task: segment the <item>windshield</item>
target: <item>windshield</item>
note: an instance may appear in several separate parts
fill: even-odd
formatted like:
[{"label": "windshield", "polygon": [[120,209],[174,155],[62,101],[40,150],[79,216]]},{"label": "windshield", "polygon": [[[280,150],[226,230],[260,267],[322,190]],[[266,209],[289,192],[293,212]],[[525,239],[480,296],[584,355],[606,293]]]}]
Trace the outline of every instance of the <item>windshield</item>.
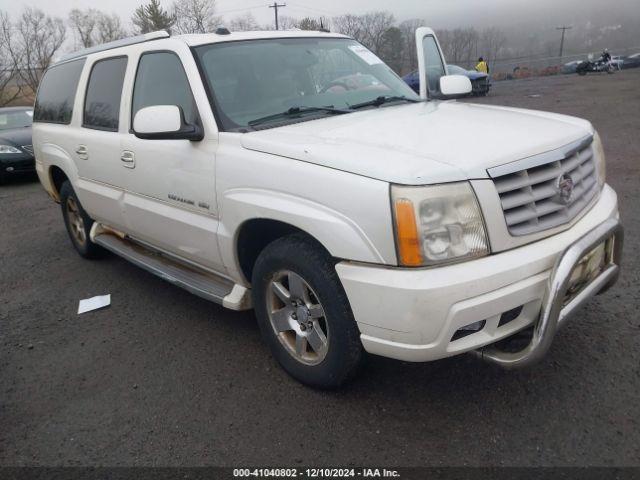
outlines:
[{"label": "windshield", "polygon": [[[301,107],[324,107],[302,116],[278,117],[264,126],[269,127],[316,118],[333,114],[326,107],[334,109],[348,109],[352,106],[374,100],[379,97],[405,97],[416,102],[420,98],[385,64],[371,52],[354,40],[337,38],[289,38],[230,42],[204,45],[194,49],[212,95],[214,106],[225,130],[245,131],[249,128],[250,122]],[[370,108],[376,108],[381,105],[374,104]]]},{"label": "windshield", "polygon": [[0,111],[0,130],[4,130],[16,128],[21,128],[31,126],[33,118],[33,110],[20,110],[14,111],[4,112]]}]

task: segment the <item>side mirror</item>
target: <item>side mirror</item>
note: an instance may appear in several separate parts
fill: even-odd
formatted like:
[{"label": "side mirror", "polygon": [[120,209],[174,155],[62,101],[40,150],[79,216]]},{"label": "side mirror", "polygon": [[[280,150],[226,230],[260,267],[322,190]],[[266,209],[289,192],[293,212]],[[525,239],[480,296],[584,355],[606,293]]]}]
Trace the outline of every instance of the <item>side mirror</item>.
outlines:
[{"label": "side mirror", "polygon": [[463,75],[445,75],[440,78],[440,91],[443,96],[451,98],[453,97],[464,96],[472,92],[472,84],[468,77]]},{"label": "side mirror", "polygon": [[181,108],[175,105],[159,105],[142,108],[135,115],[133,123],[133,132],[135,136],[142,139],[155,140],[171,140],[184,139],[194,141],[199,141],[204,138],[203,131],[199,126],[187,124],[184,118],[184,114]]}]

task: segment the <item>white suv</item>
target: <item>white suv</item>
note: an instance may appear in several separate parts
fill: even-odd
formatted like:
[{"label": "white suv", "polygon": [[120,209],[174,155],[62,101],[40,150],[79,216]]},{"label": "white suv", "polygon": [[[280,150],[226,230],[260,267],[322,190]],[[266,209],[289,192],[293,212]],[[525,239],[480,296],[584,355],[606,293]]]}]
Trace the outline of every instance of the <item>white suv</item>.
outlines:
[{"label": "white suv", "polygon": [[[263,335],[280,364],[298,380],[319,387],[336,387],[354,374],[366,352],[408,361],[430,361],[469,351],[507,368],[528,365],[545,355],[558,327],[588,298],[612,285],[617,277],[623,236],[615,193],[605,182],[604,155],[600,139],[588,121],[550,113],[461,103],[449,99],[469,92],[468,78],[445,74],[446,66],[433,31],[422,27],[416,33],[421,88],[418,96],[374,54],[349,37],[323,32],[230,32],[172,37],[162,31],[79,52],[60,61],[44,74],[35,105],[33,140],[39,177],[46,191],[59,203],[73,245],[83,257],[93,258],[105,248],[200,296],[236,310],[254,308]],[[524,348],[514,349],[507,339],[527,334]]]}]

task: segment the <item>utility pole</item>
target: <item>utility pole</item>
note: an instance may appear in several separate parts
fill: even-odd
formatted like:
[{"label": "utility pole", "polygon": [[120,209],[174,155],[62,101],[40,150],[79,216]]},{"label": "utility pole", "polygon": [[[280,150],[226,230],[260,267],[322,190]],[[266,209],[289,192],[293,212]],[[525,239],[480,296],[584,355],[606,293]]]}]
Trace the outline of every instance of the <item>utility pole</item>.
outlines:
[{"label": "utility pole", "polygon": [[278,8],[286,7],[286,4],[278,4],[276,0],[273,4],[268,7],[270,8],[274,8],[275,20],[275,29],[279,31],[278,14]]},{"label": "utility pole", "polygon": [[562,30],[561,42],[560,46],[559,57],[562,57],[563,53],[565,35],[565,31],[568,30],[572,29],[572,26],[560,26],[562,27],[557,27],[556,30]]}]

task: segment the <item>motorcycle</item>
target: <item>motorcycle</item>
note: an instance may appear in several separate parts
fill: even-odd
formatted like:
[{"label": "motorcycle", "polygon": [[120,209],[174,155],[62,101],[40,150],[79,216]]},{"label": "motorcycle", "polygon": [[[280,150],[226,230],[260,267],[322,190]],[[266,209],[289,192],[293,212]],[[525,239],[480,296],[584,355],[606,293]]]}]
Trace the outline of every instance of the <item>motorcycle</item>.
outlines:
[{"label": "motorcycle", "polygon": [[609,74],[613,74],[615,69],[614,65],[609,61],[602,58],[595,61],[594,62],[590,56],[589,60],[583,62],[579,64],[576,68],[576,73],[582,76],[586,75],[589,72],[605,72]]}]

